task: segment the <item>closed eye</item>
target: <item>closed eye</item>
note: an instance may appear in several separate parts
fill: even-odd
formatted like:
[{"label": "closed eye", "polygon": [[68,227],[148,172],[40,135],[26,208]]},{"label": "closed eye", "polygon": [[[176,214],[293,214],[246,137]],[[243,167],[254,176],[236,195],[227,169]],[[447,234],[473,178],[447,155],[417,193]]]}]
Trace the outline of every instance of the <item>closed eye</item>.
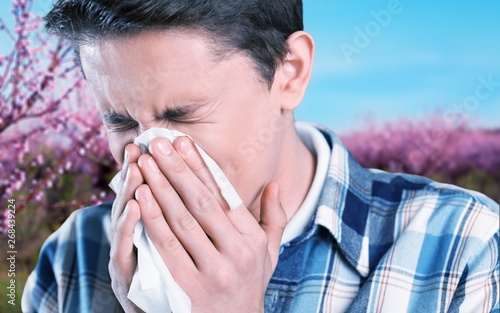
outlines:
[{"label": "closed eye", "polygon": [[158,121],[163,121],[172,122],[185,123],[187,124],[196,122],[196,119],[194,117],[195,113],[202,105],[186,105],[186,106],[175,108],[170,108],[166,110],[160,114],[155,114],[155,119]]},{"label": "closed eye", "polygon": [[130,118],[124,116],[115,112],[106,113],[101,117],[104,123],[107,128],[114,132],[124,132],[129,131],[135,129],[140,126],[138,122]]}]

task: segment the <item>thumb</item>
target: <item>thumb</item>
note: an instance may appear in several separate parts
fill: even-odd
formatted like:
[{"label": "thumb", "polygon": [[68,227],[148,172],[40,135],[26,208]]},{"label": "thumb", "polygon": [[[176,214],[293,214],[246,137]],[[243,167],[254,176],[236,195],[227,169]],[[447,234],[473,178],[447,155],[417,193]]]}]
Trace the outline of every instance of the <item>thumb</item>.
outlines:
[{"label": "thumb", "polygon": [[268,240],[268,249],[272,263],[273,268],[276,266],[279,255],[279,250],[284,229],[287,223],[287,218],[284,210],[280,202],[280,188],[278,182],[271,182],[265,187],[261,201],[260,226],[266,233]]}]

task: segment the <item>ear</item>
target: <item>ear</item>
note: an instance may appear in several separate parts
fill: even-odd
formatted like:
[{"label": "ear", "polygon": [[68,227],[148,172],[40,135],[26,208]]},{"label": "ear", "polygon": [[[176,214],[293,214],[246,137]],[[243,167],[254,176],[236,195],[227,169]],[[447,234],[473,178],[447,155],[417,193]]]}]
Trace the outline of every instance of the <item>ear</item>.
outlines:
[{"label": "ear", "polygon": [[278,67],[276,73],[276,87],[280,88],[281,109],[287,111],[293,111],[301,103],[310,80],[314,58],[314,50],[315,46],[313,38],[307,33],[303,31],[298,31],[289,36],[288,41],[289,52]]}]

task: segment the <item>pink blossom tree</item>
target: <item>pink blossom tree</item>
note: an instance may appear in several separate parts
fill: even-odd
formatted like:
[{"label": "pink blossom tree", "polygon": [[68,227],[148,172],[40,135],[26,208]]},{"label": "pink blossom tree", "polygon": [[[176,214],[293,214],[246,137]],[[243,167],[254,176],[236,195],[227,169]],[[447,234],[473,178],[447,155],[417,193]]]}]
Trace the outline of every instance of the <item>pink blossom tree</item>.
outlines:
[{"label": "pink blossom tree", "polygon": [[[42,19],[31,12],[35,0],[13,0],[11,12],[13,21],[0,20],[0,224],[0,241],[3,247],[7,246],[6,234],[2,234],[15,225],[17,293],[16,301],[19,306],[25,278],[34,268],[42,243],[75,209],[111,199],[113,194],[106,184],[117,170],[109,151],[103,128],[73,53],[71,43],[49,35],[41,29]],[[9,223],[7,211],[9,200],[14,200],[16,208],[15,224]],[[0,262],[0,286],[4,286],[9,281],[6,277],[5,262]],[[6,301],[1,300],[0,311],[12,311],[12,307],[5,308]],[[6,259],[4,248],[0,254],[2,260]]]},{"label": "pink blossom tree", "polygon": [[42,211],[32,216],[45,216],[55,227],[66,218],[68,213],[77,208],[110,199],[112,195],[105,182],[117,170],[109,152],[100,119],[91,99],[70,42],[54,37],[41,30],[42,20],[31,11],[35,0],[14,0],[11,11],[13,19],[12,27],[5,21],[0,19],[0,33],[7,42],[2,42],[2,46],[11,48],[9,53],[0,56],[0,178],[0,199],[3,204],[9,199],[15,199],[17,212],[33,210]]}]

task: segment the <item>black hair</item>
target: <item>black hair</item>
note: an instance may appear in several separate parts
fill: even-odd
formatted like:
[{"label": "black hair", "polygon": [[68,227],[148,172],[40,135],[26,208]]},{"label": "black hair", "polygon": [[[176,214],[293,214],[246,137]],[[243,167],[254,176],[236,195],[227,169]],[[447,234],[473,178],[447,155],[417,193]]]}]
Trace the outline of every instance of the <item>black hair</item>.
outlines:
[{"label": "black hair", "polygon": [[293,33],[303,29],[303,17],[302,0],[58,0],[48,14],[44,17],[45,27],[49,32],[72,41],[78,57],[79,44],[105,38],[128,36],[151,30],[164,30],[180,28],[197,29],[215,37],[221,49],[217,49],[222,56],[230,52],[242,52],[247,54],[253,61],[260,75],[271,87],[274,77],[275,71],[279,61],[283,61],[288,51],[287,38]]}]

